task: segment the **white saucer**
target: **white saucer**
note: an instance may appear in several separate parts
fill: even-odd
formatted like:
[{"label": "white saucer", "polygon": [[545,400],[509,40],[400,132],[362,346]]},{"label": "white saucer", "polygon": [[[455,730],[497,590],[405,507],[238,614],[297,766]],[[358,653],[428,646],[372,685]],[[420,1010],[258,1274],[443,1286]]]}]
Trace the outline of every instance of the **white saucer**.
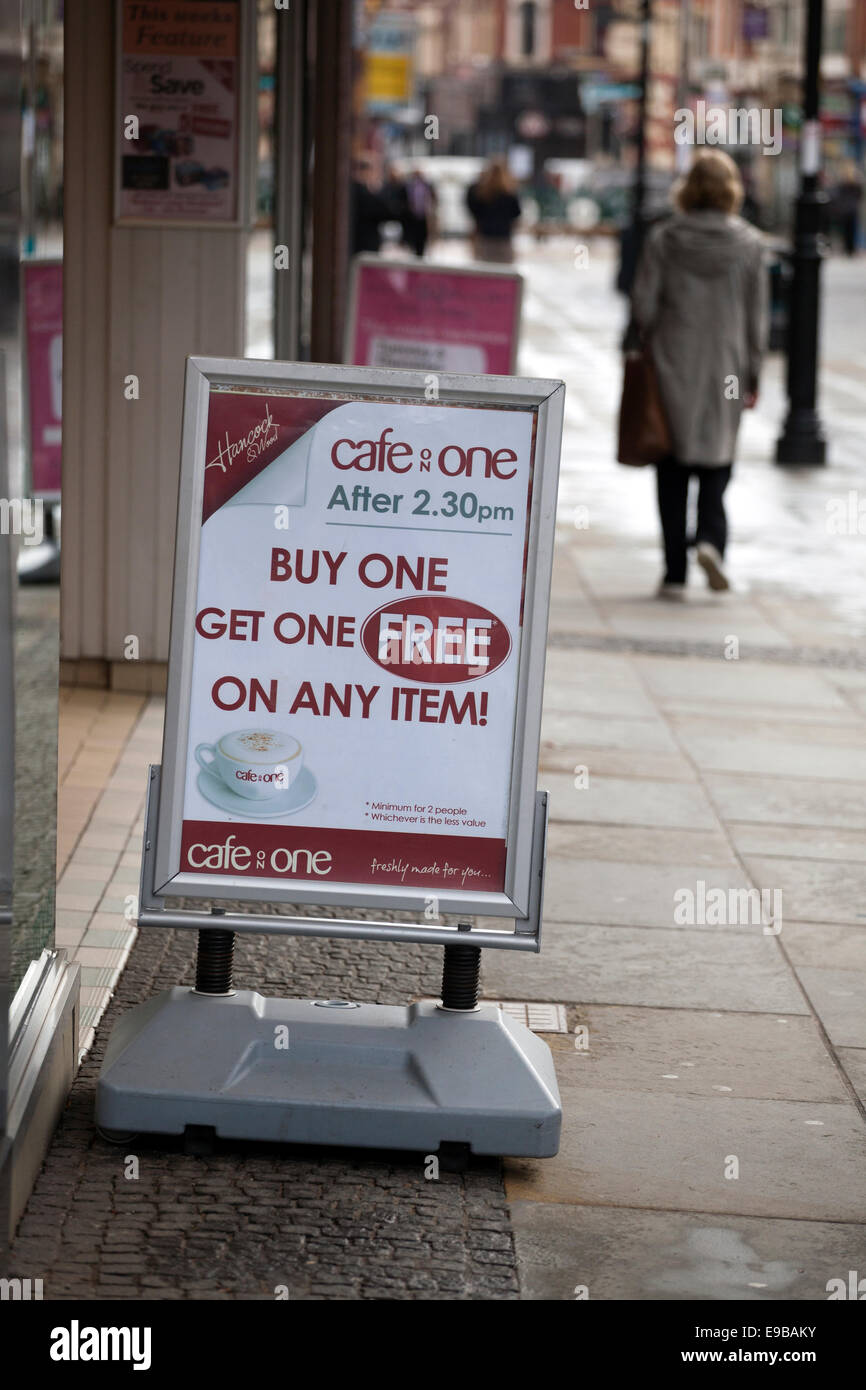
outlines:
[{"label": "white saucer", "polygon": [[255,820],[290,815],[306,807],[314,798],[317,792],[317,781],[308,768],[304,767],[287,790],[269,798],[258,800],[243,797],[230,790],[221,779],[214,774],[203,770],[198,773],[197,787],[206,800],[231,814]]}]

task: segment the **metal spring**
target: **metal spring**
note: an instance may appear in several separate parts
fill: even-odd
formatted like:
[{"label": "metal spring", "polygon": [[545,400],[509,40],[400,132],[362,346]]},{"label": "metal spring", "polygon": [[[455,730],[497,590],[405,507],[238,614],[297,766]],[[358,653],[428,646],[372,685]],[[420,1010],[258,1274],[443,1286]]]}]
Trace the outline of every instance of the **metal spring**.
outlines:
[{"label": "metal spring", "polygon": [[197,993],[212,994],[229,994],[233,989],[233,956],[235,936],[234,931],[207,928],[199,930],[196,969],[196,978],[195,989]]},{"label": "metal spring", "polygon": [[477,1006],[480,974],[481,951],[479,947],[467,945],[447,945],[444,949],[444,957],[441,994],[443,1008],[462,1010],[472,1010]]}]

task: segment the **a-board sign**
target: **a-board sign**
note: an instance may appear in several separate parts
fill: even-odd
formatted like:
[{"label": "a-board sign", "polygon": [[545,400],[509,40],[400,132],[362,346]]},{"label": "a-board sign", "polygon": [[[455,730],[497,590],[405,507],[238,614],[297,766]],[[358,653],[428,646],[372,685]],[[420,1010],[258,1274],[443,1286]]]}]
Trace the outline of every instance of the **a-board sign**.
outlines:
[{"label": "a-board sign", "polygon": [[154,871],[156,895],[398,908],[512,917],[527,915],[548,605],[564,388],[558,381],[440,376],[432,393],[429,373],[198,358],[187,363],[169,675]]},{"label": "a-board sign", "polygon": [[120,224],[237,225],[242,219],[242,184],[247,170],[244,105],[248,85],[249,7],[236,0],[161,0],[154,4],[116,0],[117,65],[115,155],[115,218]]},{"label": "a-board sign", "polygon": [[416,259],[364,255],[357,256],[353,262],[344,356],[348,362],[363,366],[457,373],[510,375],[516,370],[523,278],[513,270],[476,264],[451,266]]},{"label": "a-board sign", "polygon": [[59,499],[61,484],[62,427],[62,337],[63,315],[62,290],[62,261],[58,259],[22,261],[22,291],[25,346],[26,419],[30,479],[29,486],[32,496],[50,500]]}]

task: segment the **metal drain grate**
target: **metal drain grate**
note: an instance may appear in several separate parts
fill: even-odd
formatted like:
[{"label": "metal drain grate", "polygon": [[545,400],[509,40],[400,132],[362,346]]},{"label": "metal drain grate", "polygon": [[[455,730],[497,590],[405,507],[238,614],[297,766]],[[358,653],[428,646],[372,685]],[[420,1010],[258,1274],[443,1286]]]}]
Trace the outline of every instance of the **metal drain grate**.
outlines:
[{"label": "metal drain grate", "polygon": [[530,1030],[540,1033],[567,1033],[566,1005],[558,1003],[545,1003],[529,1001],[488,1001],[483,1002],[496,1002],[501,1009],[511,1017],[527,1026]]},{"label": "metal drain grate", "polygon": [[[529,1001],[499,1001],[483,998],[478,1002],[497,1007],[532,1031],[540,1033],[567,1033],[568,1030],[566,1004]],[[436,999],[426,999],[422,1002],[437,1003]]]}]

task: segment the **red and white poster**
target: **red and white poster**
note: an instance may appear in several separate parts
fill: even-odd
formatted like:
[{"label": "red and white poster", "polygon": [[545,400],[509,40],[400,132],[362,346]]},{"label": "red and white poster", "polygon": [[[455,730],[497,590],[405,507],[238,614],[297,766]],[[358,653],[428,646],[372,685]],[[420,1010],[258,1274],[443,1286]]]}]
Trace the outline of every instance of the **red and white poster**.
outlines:
[{"label": "red and white poster", "polygon": [[62,425],[62,265],[59,261],[33,262],[22,264],[30,470],[30,489],[34,497],[59,498],[61,485]]},{"label": "red and white poster", "polygon": [[117,218],[130,221],[233,223],[238,219],[239,139],[239,5],[236,0],[120,0],[119,110]]},{"label": "red and white poster", "polygon": [[179,872],[250,880],[485,892],[503,892],[524,585],[524,561],[532,482],[535,410],[349,399],[259,388],[210,389],[193,643]]},{"label": "red and white poster", "polygon": [[354,365],[474,374],[510,375],[514,373],[518,345],[522,280],[517,272],[440,267],[428,263],[362,257],[355,264],[347,360]]}]

